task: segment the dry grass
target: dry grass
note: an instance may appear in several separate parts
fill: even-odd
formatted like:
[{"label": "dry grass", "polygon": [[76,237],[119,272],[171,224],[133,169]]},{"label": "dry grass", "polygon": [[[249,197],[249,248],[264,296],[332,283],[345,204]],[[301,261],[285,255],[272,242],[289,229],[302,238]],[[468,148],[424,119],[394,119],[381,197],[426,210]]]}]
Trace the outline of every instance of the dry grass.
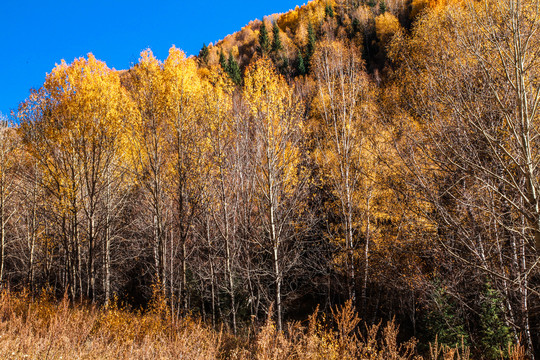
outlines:
[{"label": "dry grass", "polygon": [[[414,339],[400,345],[397,340],[398,328],[393,320],[383,327],[379,324],[361,330],[360,320],[350,302],[332,312],[329,320],[315,312],[304,327],[298,322],[289,323],[285,332],[278,332],[270,316],[264,325],[258,329],[255,339],[251,341],[220,331],[215,331],[200,322],[189,318],[176,322],[169,314],[167,304],[157,296],[146,313],[132,312],[115,305],[102,309],[83,305],[71,306],[67,300],[56,302],[45,296],[33,301],[25,294],[13,294],[5,291],[0,294],[0,359],[212,359],[262,360],[297,359],[341,359],[402,360],[422,359],[416,352],[416,343]],[[452,349],[433,343],[430,348],[429,360],[470,360],[470,354],[467,348]],[[522,360],[526,358],[523,347],[514,346],[509,349],[510,360]]]},{"label": "dry grass", "polygon": [[83,306],[70,306],[66,300],[56,304],[45,297],[33,302],[24,295],[15,295],[3,292],[0,299],[0,359],[7,359],[212,359],[217,358],[220,341],[220,333],[213,332],[198,322],[187,319],[179,323],[173,323],[159,307],[144,314],[130,312],[115,306],[100,310],[95,307]]}]

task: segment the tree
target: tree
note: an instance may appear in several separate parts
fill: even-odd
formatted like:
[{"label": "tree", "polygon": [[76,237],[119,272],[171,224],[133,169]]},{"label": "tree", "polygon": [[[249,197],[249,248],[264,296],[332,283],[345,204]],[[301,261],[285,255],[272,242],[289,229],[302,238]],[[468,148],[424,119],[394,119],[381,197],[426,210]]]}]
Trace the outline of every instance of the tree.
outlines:
[{"label": "tree", "polygon": [[334,11],[332,5],[328,4],[325,7],[325,16],[328,17],[333,18],[334,16]]},{"label": "tree", "polygon": [[227,64],[227,69],[226,67],[227,72],[231,78],[231,79],[236,85],[240,85],[241,81],[242,81],[240,69],[238,64],[230,52]]},{"label": "tree", "polygon": [[253,122],[253,130],[252,167],[256,185],[258,210],[261,230],[256,236],[256,245],[272,258],[271,272],[274,289],[273,299],[276,315],[278,329],[282,330],[282,286],[285,273],[295,262],[294,252],[297,245],[297,232],[300,225],[299,218],[301,214],[305,176],[301,166],[300,149],[303,107],[283,78],[276,73],[269,59],[262,58],[249,67],[246,73],[244,92],[245,99],[248,104]]},{"label": "tree", "polygon": [[64,253],[66,275],[63,288],[70,290],[72,298],[84,295],[95,300],[97,286],[97,273],[96,258],[103,241],[103,236],[99,229],[105,226],[99,214],[104,205],[103,201],[108,185],[108,179],[119,153],[125,132],[123,120],[130,106],[127,95],[120,85],[120,79],[117,72],[107,68],[105,64],[89,54],[87,59],[81,58],[68,65],[64,62],[56,66],[48,76],[42,89],[33,93],[21,110],[23,140],[29,152],[37,161],[43,172],[43,187],[54,199],[49,205],[55,221]]},{"label": "tree", "polygon": [[500,294],[487,283],[483,294],[484,298],[482,302],[480,323],[481,325],[481,345],[483,349],[484,355],[487,359],[497,359],[501,357],[501,354],[505,354],[509,346],[512,342],[511,330],[504,322],[504,316],[501,309],[502,303]]},{"label": "tree", "polygon": [[387,46],[391,39],[401,28],[398,20],[395,16],[388,12],[381,11],[380,15],[375,18],[375,23],[376,35],[380,43],[383,48]]},{"label": "tree", "polygon": [[306,74],[306,66],[305,68],[304,60],[302,54],[300,50],[298,50],[297,66],[297,70],[298,74],[302,76]]},{"label": "tree", "polygon": [[383,14],[386,13],[387,9],[386,4],[384,0],[381,0],[379,4],[379,14]]},{"label": "tree", "polygon": [[[207,190],[205,200],[209,222],[214,224],[218,235],[213,237],[222,240],[223,254],[214,251],[210,260],[211,272],[213,272],[214,261],[221,255],[225,263],[224,270],[225,283],[222,287],[228,295],[230,302],[230,316],[233,332],[237,333],[237,285],[238,269],[237,260],[239,256],[238,236],[239,228],[238,216],[239,208],[239,197],[241,176],[238,164],[239,158],[237,153],[238,139],[235,127],[235,120],[232,114],[233,103],[232,98],[233,85],[229,79],[218,72],[211,72],[202,89],[205,99],[203,115],[205,125],[204,132],[204,137],[209,145],[208,152],[208,159],[210,166]],[[212,315],[215,319],[215,283],[223,283],[217,281],[211,286],[212,300]]]},{"label": "tree", "polygon": [[199,53],[199,57],[202,61],[203,64],[208,64],[209,50],[205,43],[203,43],[203,45]]},{"label": "tree", "polygon": [[[192,225],[200,210],[204,185],[207,178],[206,173],[206,157],[204,144],[198,121],[203,101],[202,95],[202,85],[198,75],[195,61],[191,58],[186,58],[184,53],[173,46],[169,51],[169,55],[163,65],[163,83],[164,91],[162,95],[165,106],[164,115],[169,134],[162,134],[166,138],[170,162],[168,166],[167,191],[174,205],[174,224],[173,228],[174,240],[171,236],[169,243],[169,261],[163,265],[162,276],[165,285],[168,281],[171,303],[175,293],[174,289],[175,257],[174,248],[180,248],[180,281],[179,298],[182,305],[187,309],[188,288],[187,282],[189,247],[189,241],[192,236]],[[167,265],[169,269],[165,271]]]},{"label": "tree", "polygon": [[4,287],[5,266],[6,262],[7,232],[7,225],[16,213],[16,208],[13,203],[15,191],[15,179],[16,159],[15,157],[18,146],[18,139],[13,127],[9,123],[7,119],[0,112],[0,285]]},{"label": "tree", "polygon": [[223,70],[227,70],[227,61],[223,52],[223,49],[220,50],[219,63]]},{"label": "tree", "polygon": [[308,26],[308,39],[306,47],[306,53],[305,62],[307,66],[306,65],[306,70],[310,70],[311,60],[313,55],[315,51],[316,42],[316,38],[314,29],[312,23],[310,22]]},{"label": "tree", "polygon": [[280,30],[278,25],[276,21],[274,21],[273,26],[273,30],[272,28],[273,33],[272,52],[276,54],[281,50],[282,50],[282,45],[280,37]]},{"label": "tree", "polygon": [[268,33],[264,19],[261,22],[261,24],[259,32],[258,43],[259,41],[258,51],[260,55],[264,55],[269,53],[270,47],[270,42],[269,38]]},{"label": "tree", "polygon": [[154,263],[153,270],[153,282],[163,290],[165,283],[165,237],[168,232],[167,215],[169,200],[167,191],[171,174],[171,153],[167,142],[170,131],[170,125],[166,116],[167,112],[167,104],[165,100],[165,83],[162,63],[156,59],[150,50],[141,51],[141,57],[139,61],[130,72],[127,86],[137,111],[130,122],[133,143],[130,149],[131,164],[137,185],[143,189],[142,207],[141,216],[143,216],[146,228],[151,230],[149,245]]},{"label": "tree", "polygon": [[374,168],[374,154],[370,152],[370,144],[367,135],[374,117],[373,94],[360,57],[352,46],[347,47],[339,42],[326,42],[321,43],[314,57],[313,63],[317,84],[318,95],[314,106],[319,124],[320,133],[315,136],[319,141],[315,154],[316,160],[328,175],[327,181],[337,202],[336,206],[341,217],[342,231],[332,232],[328,235],[338,242],[340,238],[344,238],[345,260],[349,298],[356,302],[356,285],[357,271],[356,266],[357,250],[361,237],[364,241],[364,277],[362,285],[362,297],[365,302],[368,277],[370,244],[372,235],[371,223],[373,218],[374,189],[374,177],[370,170]]}]

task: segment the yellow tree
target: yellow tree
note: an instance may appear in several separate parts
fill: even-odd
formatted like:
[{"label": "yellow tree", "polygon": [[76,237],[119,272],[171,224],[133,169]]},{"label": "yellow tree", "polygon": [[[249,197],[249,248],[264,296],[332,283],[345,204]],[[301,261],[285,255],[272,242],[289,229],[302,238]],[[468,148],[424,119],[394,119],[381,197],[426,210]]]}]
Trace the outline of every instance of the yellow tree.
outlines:
[{"label": "yellow tree", "polygon": [[166,189],[167,180],[172,171],[170,167],[170,154],[167,141],[170,128],[166,118],[166,109],[163,65],[153,54],[150,50],[146,50],[141,53],[140,61],[128,72],[126,84],[136,108],[136,114],[131,120],[132,134],[134,140],[130,148],[130,154],[132,165],[137,182],[144,191],[143,197],[144,207],[149,210],[148,217],[152,231],[151,238],[151,244],[154,261],[154,282],[164,284],[165,280],[164,273],[164,252],[166,229],[167,194]]},{"label": "yellow tree", "polygon": [[[209,209],[220,239],[223,239],[226,283],[225,289],[230,298],[231,319],[233,332],[237,332],[236,311],[234,258],[238,256],[235,238],[238,225],[237,219],[240,174],[236,163],[238,159],[237,152],[237,140],[234,119],[232,115],[232,109],[233,105],[232,98],[234,86],[229,76],[219,67],[212,67],[205,77],[202,90],[205,100],[202,115],[205,140],[207,144],[208,161],[210,166],[210,177],[208,181],[208,193],[207,200]],[[212,295],[216,291],[212,288]]]},{"label": "yellow tree", "polygon": [[352,45],[348,47],[343,42],[331,41],[322,41],[315,55],[314,66],[318,93],[314,103],[316,137],[319,141],[314,156],[326,174],[342,218],[343,230],[337,233],[337,238],[344,237],[349,298],[356,300],[356,282],[357,272],[355,259],[361,237],[364,241],[364,276],[362,290],[363,299],[365,300],[369,266],[369,251],[371,236],[370,224],[373,220],[373,200],[375,193],[375,179],[376,157],[370,137],[375,116],[374,91],[364,71],[360,53]]},{"label": "yellow tree", "polygon": [[277,74],[270,60],[262,58],[248,68],[245,76],[244,98],[248,105],[252,119],[253,147],[251,156],[253,173],[255,177],[256,188],[258,195],[257,204],[262,231],[258,238],[259,245],[272,259],[272,276],[274,284],[274,303],[278,329],[282,330],[282,283],[285,272],[295,260],[293,256],[285,251],[287,245],[294,240],[296,235],[298,215],[301,210],[302,192],[304,188],[305,176],[301,166],[300,145],[302,138],[303,114],[304,110],[302,102],[281,76]]},{"label": "yellow tree", "polygon": [[[96,274],[95,261],[98,236],[98,210],[107,185],[107,174],[111,169],[114,158],[118,156],[121,139],[123,121],[127,104],[127,98],[121,86],[118,73],[108,67],[89,53],[88,59],[78,58],[69,66],[63,61],[47,76],[44,86],[38,91],[33,93],[21,109],[20,114],[23,123],[21,130],[28,149],[43,169],[43,186],[56,200],[51,209],[55,214],[61,231],[66,258],[67,285],[73,296],[83,294],[83,281],[86,281],[86,296],[94,298],[96,289]],[[86,279],[84,279],[83,267],[86,263]]]},{"label": "yellow tree", "polygon": [[[171,197],[174,202],[174,225],[176,237],[179,241],[181,266],[180,267],[180,301],[187,309],[187,261],[188,251],[187,247],[194,218],[198,211],[201,200],[203,183],[206,178],[207,167],[200,121],[201,117],[200,112],[204,101],[201,82],[197,70],[197,62],[192,58],[186,58],[185,54],[173,46],[169,51],[169,55],[163,65],[163,112],[164,120],[169,131],[166,135],[168,149],[170,156],[168,186],[171,191]],[[170,267],[169,278],[170,293],[173,294],[173,276],[174,272],[172,252],[174,245],[171,237],[169,263]],[[167,279],[167,274],[163,271],[162,276],[163,281]]]},{"label": "yellow tree", "polygon": [[17,163],[15,157],[18,146],[18,137],[15,131],[6,118],[0,112],[0,285],[3,285],[5,267],[7,232],[7,225],[15,213],[15,209],[12,204],[15,187],[15,168]]}]

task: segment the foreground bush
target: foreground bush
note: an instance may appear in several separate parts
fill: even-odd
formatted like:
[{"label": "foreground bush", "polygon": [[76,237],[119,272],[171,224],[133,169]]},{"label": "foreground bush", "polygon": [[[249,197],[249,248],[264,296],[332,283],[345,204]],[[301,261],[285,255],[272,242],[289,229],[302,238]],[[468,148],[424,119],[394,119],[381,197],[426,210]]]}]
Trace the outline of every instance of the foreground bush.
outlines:
[{"label": "foreground bush", "polygon": [[[270,316],[263,326],[257,329],[254,337],[237,337],[222,331],[216,331],[202,323],[188,317],[177,321],[171,317],[165,302],[158,300],[154,301],[146,312],[130,311],[114,304],[103,309],[86,305],[70,305],[66,299],[58,303],[45,295],[34,301],[26,294],[15,294],[4,291],[0,295],[0,359],[239,359],[274,360],[281,359],[365,359],[380,360],[424,359],[416,353],[416,341],[412,339],[400,345],[397,340],[398,327],[392,320],[383,327],[379,324],[362,329],[361,322],[350,302],[332,312],[327,321],[318,315],[316,310],[304,327],[298,322],[289,323],[285,332],[278,332]],[[449,348],[432,343],[427,359],[466,360],[471,358],[467,347]],[[523,347],[517,346],[507,350],[511,360],[525,359]]]}]

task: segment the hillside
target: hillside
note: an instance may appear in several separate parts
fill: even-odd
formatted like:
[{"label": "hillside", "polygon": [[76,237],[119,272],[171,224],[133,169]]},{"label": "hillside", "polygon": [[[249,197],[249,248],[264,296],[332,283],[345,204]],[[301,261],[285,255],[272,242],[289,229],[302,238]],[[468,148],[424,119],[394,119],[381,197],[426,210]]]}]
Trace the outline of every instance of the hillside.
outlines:
[{"label": "hillside", "polygon": [[[302,72],[298,69],[300,57],[309,70],[309,61],[313,51],[314,42],[328,37],[334,39],[351,41],[357,46],[363,48],[363,55],[370,70],[383,69],[386,63],[385,48],[392,35],[403,27],[407,28],[416,14],[429,4],[417,1],[411,5],[402,0],[384,1],[336,1],[315,0],[286,13],[265,16],[263,20],[268,39],[268,49],[261,51],[259,43],[262,20],[254,20],[239,31],[226,37],[215,44],[210,44],[206,54],[198,54],[204,66],[212,66],[220,64],[220,54],[223,53],[226,58],[231,54],[242,70],[264,52],[268,54],[282,74],[288,77],[298,76]],[[272,48],[276,34],[279,38],[279,49]]]}]

